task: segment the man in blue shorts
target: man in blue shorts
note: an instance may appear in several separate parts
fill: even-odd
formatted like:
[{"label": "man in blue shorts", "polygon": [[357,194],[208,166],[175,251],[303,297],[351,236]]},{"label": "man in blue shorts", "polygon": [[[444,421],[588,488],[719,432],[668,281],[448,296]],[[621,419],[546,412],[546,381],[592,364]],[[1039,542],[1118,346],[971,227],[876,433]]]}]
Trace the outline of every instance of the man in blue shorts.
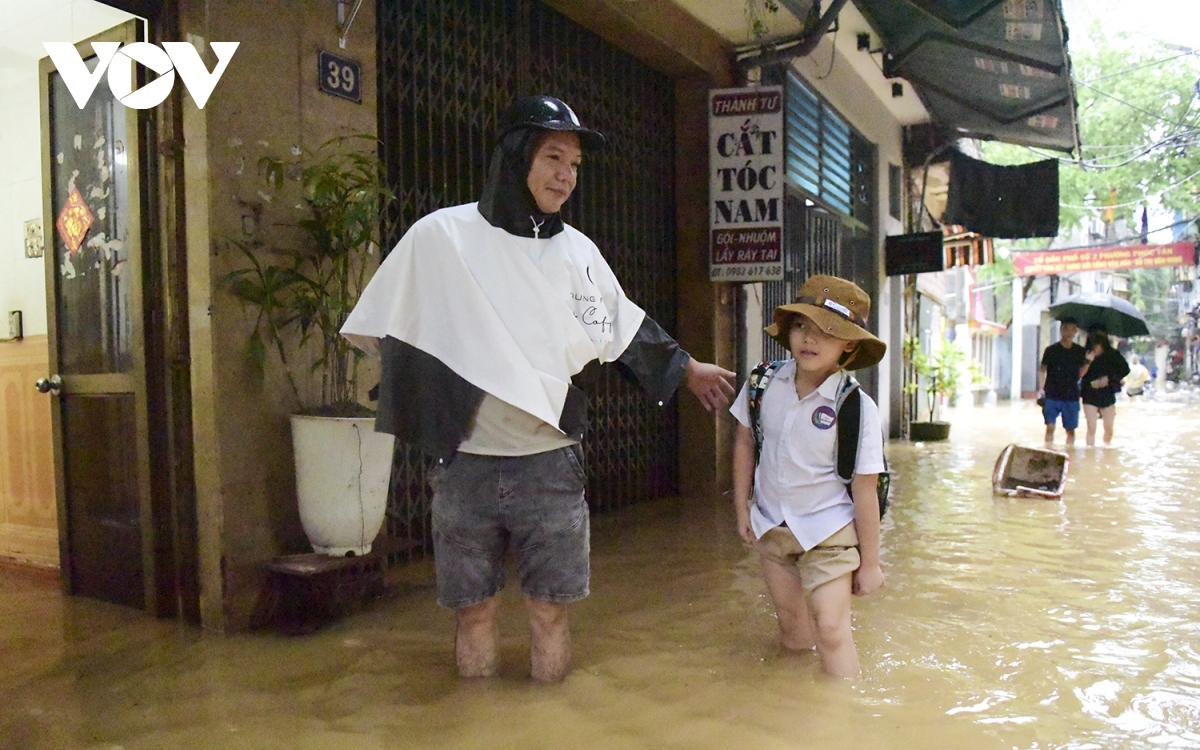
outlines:
[{"label": "man in blue shorts", "polygon": [[1046,427],[1045,444],[1049,448],[1053,442],[1056,423],[1060,415],[1066,435],[1065,445],[1073,446],[1080,413],[1080,379],[1086,373],[1094,355],[1073,340],[1078,332],[1077,320],[1066,318],[1060,321],[1060,341],[1047,347],[1043,353],[1038,374],[1038,399],[1041,404]]}]

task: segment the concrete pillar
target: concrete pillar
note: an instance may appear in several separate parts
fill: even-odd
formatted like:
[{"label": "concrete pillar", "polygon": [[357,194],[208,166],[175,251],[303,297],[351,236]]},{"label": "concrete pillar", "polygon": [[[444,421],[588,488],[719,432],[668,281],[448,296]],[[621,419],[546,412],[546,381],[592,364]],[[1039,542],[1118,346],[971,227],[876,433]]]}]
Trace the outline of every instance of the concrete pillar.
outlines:
[{"label": "concrete pillar", "polygon": [[964,321],[954,323],[955,339],[954,343],[963,353],[963,364],[958,378],[957,401],[958,405],[969,405],[971,398],[970,392],[971,388],[970,372],[969,368],[973,358],[970,324]]},{"label": "concrete pillar", "polygon": [[[198,531],[201,623],[207,630],[238,631],[248,626],[263,583],[262,562],[280,554],[304,550],[305,543],[297,509],[288,417],[297,407],[275,359],[268,361],[266,378],[258,378],[245,354],[253,319],[233,297],[219,288],[221,278],[245,263],[230,241],[261,244],[263,254],[299,243],[292,225],[301,216],[298,182],[289,178],[278,191],[267,184],[256,165],[264,155],[289,160],[302,148],[313,150],[336,135],[375,134],[377,118],[375,87],[376,38],[374,4],[365,2],[349,34],[345,51],[338,46],[335,5],[322,0],[245,2],[230,0],[180,0],[180,32],[186,40],[234,40],[242,43],[202,111],[186,96],[183,111],[192,413]],[[316,75],[318,50],[335,51],[360,61],[362,103],[332,97],[318,89]],[[316,381],[301,385],[306,393],[321,385]]]},{"label": "concrete pillar", "polygon": [[[703,76],[676,80],[676,116],[677,298],[678,340],[682,347],[700,361],[715,362],[728,369],[736,369],[735,323],[736,317],[736,290],[732,284],[713,284],[708,279],[707,192],[707,98],[712,82]],[[681,492],[697,497],[730,487],[733,421],[726,409],[712,415],[694,398],[681,389],[678,404],[680,429],[679,456]]]},{"label": "concrete pillar", "polygon": [[1013,318],[1010,329],[1011,333],[1010,339],[1012,347],[1010,399],[1015,402],[1021,399],[1022,362],[1021,355],[1023,347],[1023,297],[1020,277],[1012,279],[1012,300]]}]

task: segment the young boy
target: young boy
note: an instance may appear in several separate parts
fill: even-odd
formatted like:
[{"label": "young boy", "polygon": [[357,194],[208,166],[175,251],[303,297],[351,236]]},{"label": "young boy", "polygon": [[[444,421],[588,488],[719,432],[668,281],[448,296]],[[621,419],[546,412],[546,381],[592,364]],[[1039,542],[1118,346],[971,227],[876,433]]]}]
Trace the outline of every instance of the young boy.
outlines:
[{"label": "young boy", "polygon": [[749,415],[749,389],[745,385],[730,411],[739,422],[734,451],[734,499],[739,535],[756,549],[779,622],[781,646],[793,650],[817,649],[824,671],[843,678],[857,675],[860,667],[851,632],[851,595],[868,595],[884,585],[879,560],[879,504],[876,476],[885,469],[878,406],[861,390],[861,418],[855,474],[849,488],[836,474],[836,399],[850,369],[862,369],[879,363],[887,346],[865,329],[871,299],[854,283],[831,276],[813,276],[803,284],[794,303],[777,307],[767,332],[794,355],[774,372],[761,396],[758,417],[763,441],[756,467],[756,442]]}]

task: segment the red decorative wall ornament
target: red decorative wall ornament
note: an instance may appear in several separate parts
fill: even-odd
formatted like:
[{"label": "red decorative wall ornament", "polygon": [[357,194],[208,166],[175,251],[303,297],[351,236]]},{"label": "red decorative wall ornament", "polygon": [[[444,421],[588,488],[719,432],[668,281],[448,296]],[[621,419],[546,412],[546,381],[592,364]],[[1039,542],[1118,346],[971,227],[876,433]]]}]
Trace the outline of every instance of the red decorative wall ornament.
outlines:
[{"label": "red decorative wall ornament", "polygon": [[71,256],[77,255],[89,229],[96,219],[77,188],[73,187],[55,223],[57,230]]}]

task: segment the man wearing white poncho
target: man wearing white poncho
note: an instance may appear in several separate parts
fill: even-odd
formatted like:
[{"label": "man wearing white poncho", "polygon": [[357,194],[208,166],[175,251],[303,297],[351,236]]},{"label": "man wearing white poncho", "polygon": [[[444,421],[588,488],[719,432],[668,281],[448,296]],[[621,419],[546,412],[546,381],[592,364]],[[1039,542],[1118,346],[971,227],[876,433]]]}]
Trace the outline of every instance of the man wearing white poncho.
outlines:
[{"label": "man wearing white poncho", "polygon": [[696,362],[625,294],[592,240],[563,222],[558,211],[573,192],[584,149],[600,148],[604,137],[583,127],[566,103],[545,96],[519,99],[508,112],[480,202],[438,210],[415,223],[384,261],[341,331],[358,346],[383,358],[377,427],[435,456],[433,520],[439,603],[457,611],[456,660],[462,676],[490,676],[496,669],[496,595],[504,584],[505,549],[515,550],[530,620],[532,676],[541,681],[560,680],[570,667],[570,643],[566,604],[588,595],[588,518],[579,445],[586,425],[586,396],[570,382],[590,361],[617,362],[661,403],[683,382],[711,410],[729,403],[734,374],[714,365]]}]

